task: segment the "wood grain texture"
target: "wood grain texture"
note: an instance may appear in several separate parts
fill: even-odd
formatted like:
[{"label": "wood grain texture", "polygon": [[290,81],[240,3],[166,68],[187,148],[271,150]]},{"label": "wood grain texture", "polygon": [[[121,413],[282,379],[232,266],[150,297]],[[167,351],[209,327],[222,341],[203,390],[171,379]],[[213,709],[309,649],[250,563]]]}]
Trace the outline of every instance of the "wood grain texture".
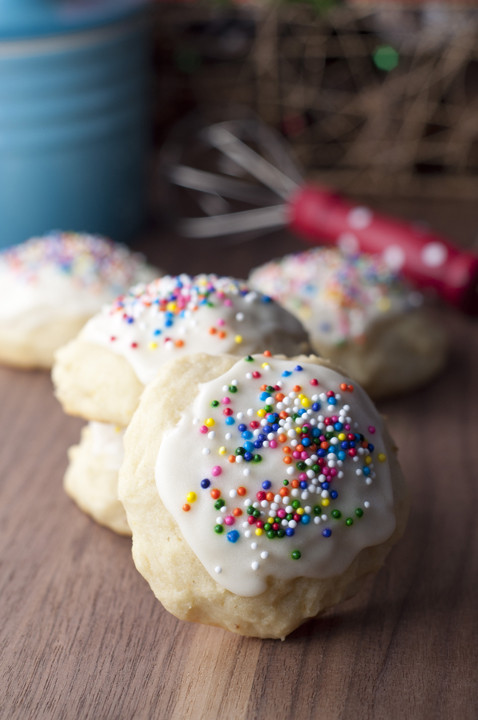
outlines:
[{"label": "wood grain texture", "polygon": [[[354,599],[300,628],[284,642],[245,639],[214,628],[181,623],[164,611],[132,564],[129,539],[115,536],[83,515],[61,490],[68,446],[78,441],[81,422],[65,416],[54,398],[48,373],[0,369],[0,590],[0,718],[9,720],[48,719],[134,720],[268,719],[420,718],[474,720],[478,717],[478,509],[478,329],[475,321],[444,310],[443,319],[451,331],[453,352],[447,370],[436,382],[411,395],[381,404],[400,450],[400,457],[410,488],[413,506],[407,531],[382,570]],[[170,272],[207,270],[242,275],[253,265],[297,246],[286,234],[219,251],[202,244],[194,249],[180,241],[145,239],[142,248]],[[469,242],[478,224],[478,211],[461,214],[463,242]],[[446,229],[450,218],[442,206],[442,221],[434,227]],[[432,205],[428,207],[430,221],[436,218]]]}]

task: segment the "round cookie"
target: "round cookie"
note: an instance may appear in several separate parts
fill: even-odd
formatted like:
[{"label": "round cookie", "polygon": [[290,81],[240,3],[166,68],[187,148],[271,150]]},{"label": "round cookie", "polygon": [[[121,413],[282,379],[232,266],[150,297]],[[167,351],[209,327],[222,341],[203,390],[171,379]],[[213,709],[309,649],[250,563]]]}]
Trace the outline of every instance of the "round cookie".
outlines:
[{"label": "round cookie", "polygon": [[447,346],[445,333],[425,304],[422,294],[411,288],[378,257],[361,254],[349,254],[334,248],[316,248],[300,253],[289,255],[256,268],[250,275],[251,286],[269,294],[300,319],[309,332],[312,346],[317,353],[329,358],[352,376],[376,399],[408,391],[428,381],[442,369],[445,363]]},{"label": "round cookie", "polygon": [[162,364],[186,354],[202,351],[215,355],[223,353],[244,354],[265,349],[291,355],[309,350],[308,336],[301,323],[289,312],[269,297],[250,288],[241,280],[204,274],[193,277],[184,274],[179,276],[164,276],[147,285],[139,285],[104,308],[88,322],[76,338],[57,353],[52,376],[58,398],[66,412],[86,419],[126,426],[136,408],[144,386],[153,379]]},{"label": "round cookie", "polygon": [[90,422],[83,428],[80,443],[68,450],[69,464],[64,479],[64,487],[66,492],[84,512],[90,515],[99,523],[120,534],[131,535],[122,503],[118,500],[118,474],[123,456],[123,429],[112,425]]},{"label": "round cookie", "polygon": [[364,391],[324,361],[312,356],[288,359],[268,354],[242,357],[199,355],[183,357],[164,366],[146,390],[125,435],[125,456],[120,472],[119,492],[133,535],[133,561],[165,608],[180,619],[215,625],[247,636],[283,638],[303,622],[355,593],[366,575],[379,569],[392,545],[403,532],[409,507],[395,447],[379,414]]},{"label": "round cookie", "polygon": [[14,246],[0,253],[0,362],[24,368],[48,368],[52,365],[54,352],[75,336],[88,319],[132,284],[149,281],[158,275],[158,270],[147,265],[141,255],[131,252],[124,246],[98,236],[68,232],[54,232],[42,237],[31,239],[20,245]]}]

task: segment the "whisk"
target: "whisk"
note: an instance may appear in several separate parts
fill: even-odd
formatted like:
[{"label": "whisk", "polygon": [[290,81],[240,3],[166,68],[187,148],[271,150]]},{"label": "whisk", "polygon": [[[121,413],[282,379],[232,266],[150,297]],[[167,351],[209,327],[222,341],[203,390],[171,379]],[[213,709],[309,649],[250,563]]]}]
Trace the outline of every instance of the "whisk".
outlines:
[{"label": "whisk", "polygon": [[288,147],[281,137],[255,117],[246,117],[218,122],[185,132],[183,128],[165,144],[160,162],[161,171],[174,186],[187,190],[188,212],[196,213],[194,217],[186,216],[183,203],[177,231],[184,236],[199,239],[257,233],[288,226],[295,233],[311,243],[323,245],[336,245],[349,252],[361,251],[380,255],[391,268],[401,272],[422,289],[431,289],[446,301],[468,313],[478,314],[478,254],[457,248],[447,239],[422,227],[380,214],[367,207],[355,205],[335,191],[304,181],[302,171],[292,159]]}]

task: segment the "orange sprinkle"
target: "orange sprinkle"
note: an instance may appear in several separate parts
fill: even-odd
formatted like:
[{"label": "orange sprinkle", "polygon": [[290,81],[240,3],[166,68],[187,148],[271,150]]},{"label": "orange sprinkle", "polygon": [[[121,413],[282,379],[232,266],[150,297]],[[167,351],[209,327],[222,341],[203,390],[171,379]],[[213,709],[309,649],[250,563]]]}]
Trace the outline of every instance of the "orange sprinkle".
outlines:
[{"label": "orange sprinkle", "polygon": [[262,390],[260,391],[265,391],[267,386],[266,384],[262,384],[260,389]]},{"label": "orange sprinkle", "polygon": [[187,512],[191,509],[189,504],[187,503],[185,503],[182,507],[183,511]]},{"label": "orange sprinkle", "polygon": [[291,485],[294,489],[295,488],[299,487],[299,481],[296,479],[295,479],[291,481]]},{"label": "orange sprinkle", "polygon": [[320,448],[325,450],[329,448],[329,443],[325,441],[324,441],[320,443]]},{"label": "orange sprinkle", "polygon": [[283,452],[286,454],[290,454],[291,452],[291,448],[288,446],[284,446],[283,448]]},{"label": "orange sprinkle", "polygon": [[184,345],[184,341],[180,339],[177,339],[175,342],[175,346],[178,347],[183,347]]},{"label": "orange sprinkle", "polygon": [[271,357],[271,352],[267,350],[265,351],[264,351],[263,355],[266,357]]},{"label": "orange sprinkle", "polygon": [[292,458],[290,456],[286,456],[283,458],[283,462],[286,464],[291,464],[292,462]]},{"label": "orange sprinkle", "polygon": [[282,497],[286,497],[289,495],[289,491],[287,487],[282,487],[279,492],[279,493]]},{"label": "orange sprinkle", "polygon": [[293,391],[296,392],[298,392],[302,390],[302,387],[300,385],[296,385],[293,387]]},{"label": "orange sprinkle", "polygon": [[286,419],[287,417],[287,413],[286,411],[282,411],[279,413],[279,417],[282,419]]},{"label": "orange sprinkle", "polygon": [[236,507],[233,511],[233,515],[237,517],[241,516],[243,513],[242,509],[238,507]]},{"label": "orange sprinkle", "polygon": [[341,383],[340,386],[340,390],[345,391],[349,388],[348,387],[346,383]]},{"label": "orange sprinkle", "polygon": [[212,327],[209,329],[209,333],[213,335],[216,334],[217,331],[216,328]]},{"label": "orange sprinkle", "polygon": [[304,446],[302,444],[298,444],[296,447],[296,449],[298,452],[302,452],[304,450]]},{"label": "orange sprinkle", "polygon": [[234,455],[230,455],[228,459],[229,462],[234,464],[236,459]]},{"label": "orange sprinkle", "polygon": [[285,396],[284,395],[283,393],[276,393],[275,398],[279,402],[283,400]]},{"label": "orange sprinkle", "polygon": [[220,497],[221,493],[219,489],[215,488],[213,488],[210,493],[210,494],[213,499],[217,499]]},{"label": "orange sprinkle", "polygon": [[224,339],[226,336],[226,332],[224,331],[220,331],[218,332],[218,336],[220,339]]},{"label": "orange sprinkle", "polygon": [[282,443],[286,441],[287,437],[284,433],[281,433],[278,437],[279,442],[281,442]]},{"label": "orange sprinkle", "polygon": [[350,384],[349,384],[347,388],[347,389],[349,392],[353,392],[354,390],[354,386]]},{"label": "orange sprinkle", "polygon": [[272,502],[274,498],[274,493],[270,492],[267,492],[266,496],[266,500],[269,502]]},{"label": "orange sprinkle", "polygon": [[237,488],[237,494],[241,496],[244,496],[246,493],[247,492],[245,487],[241,486]]}]

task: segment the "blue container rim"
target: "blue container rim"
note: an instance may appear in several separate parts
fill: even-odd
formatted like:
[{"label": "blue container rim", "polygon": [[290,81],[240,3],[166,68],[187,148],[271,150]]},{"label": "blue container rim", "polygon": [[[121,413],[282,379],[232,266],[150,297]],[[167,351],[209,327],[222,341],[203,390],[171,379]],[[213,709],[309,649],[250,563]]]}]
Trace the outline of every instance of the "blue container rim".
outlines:
[{"label": "blue container rim", "polygon": [[20,0],[0,0],[0,40],[14,40],[32,38],[38,38],[92,29],[127,19],[139,13],[152,4],[152,0],[85,0],[81,3],[76,0]]}]

